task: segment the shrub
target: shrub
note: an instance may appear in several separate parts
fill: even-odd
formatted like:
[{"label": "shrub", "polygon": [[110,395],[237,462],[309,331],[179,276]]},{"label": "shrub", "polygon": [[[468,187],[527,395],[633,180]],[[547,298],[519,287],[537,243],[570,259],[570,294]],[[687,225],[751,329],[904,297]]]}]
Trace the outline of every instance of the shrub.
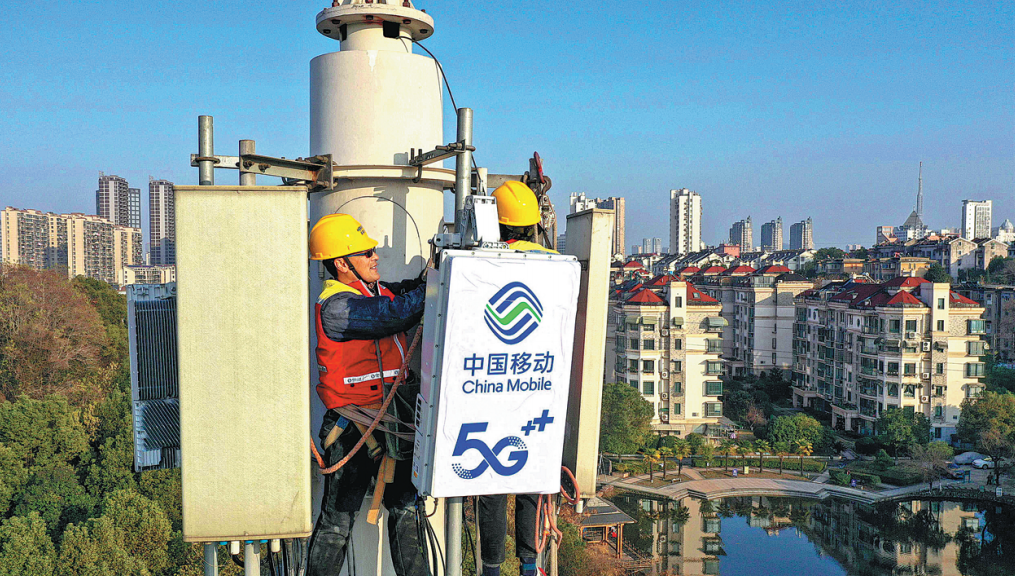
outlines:
[{"label": "shrub", "polygon": [[881,484],[881,478],[877,475],[858,471],[852,472],[852,476],[857,480],[858,484],[861,484],[865,486],[877,486]]},{"label": "shrub", "polygon": [[859,454],[871,456],[875,454],[881,447],[879,442],[875,438],[866,436],[857,440],[855,444],[855,451]]},{"label": "shrub", "polygon": [[917,471],[909,468],[901,467],[896,467],[891,469],[878,472],[879,479],[887,483],[899,486],[905,486],[917,484],[923,481],[921,474]]},{"label": "shrub", "polygon": [[842,486],[848,486],[850,483],[850,474],[841,470],[833,469],[829,471],[831,483],[835,485]]},{"label": "shrub", "polygon": [[[716,456],[708,460],[710,464],[706,464],[706,459],[699,457],[693,457],[694,467],[721,467],[725,466],[725,458],[722,456]],[[751,458],[731,458],[729,460],[729,467],[740,467],[745,465],[757,468],[759,465],[759,461],[757,457]],[[820,460],[804,459],[804,471],[811,472],[821,472],[825,470],[826,466],[826,462]],[[798,457],[792,456],[786,456],[782,465],[784,470],[800,470],[800,461]],[[777,470],[779,467],[779,459],[775,457],[764,457],[764,468]]]}]

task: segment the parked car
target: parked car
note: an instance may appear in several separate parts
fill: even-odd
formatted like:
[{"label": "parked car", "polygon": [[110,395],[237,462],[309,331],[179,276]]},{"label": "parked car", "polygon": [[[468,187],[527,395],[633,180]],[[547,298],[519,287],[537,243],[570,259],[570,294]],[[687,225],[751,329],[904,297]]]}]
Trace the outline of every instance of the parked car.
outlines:
[{"label": "parked car", "polygon": [[949,469],[943,473],[944,478],[955,480],[961,480],[965,478],[965,472],[961,470]]},{"label": "parked car", "polygon": [[995,463],[990,457],[982,459],[977,459],[972,462],[972,467],[979,469],[991,469],[995,468]]}]

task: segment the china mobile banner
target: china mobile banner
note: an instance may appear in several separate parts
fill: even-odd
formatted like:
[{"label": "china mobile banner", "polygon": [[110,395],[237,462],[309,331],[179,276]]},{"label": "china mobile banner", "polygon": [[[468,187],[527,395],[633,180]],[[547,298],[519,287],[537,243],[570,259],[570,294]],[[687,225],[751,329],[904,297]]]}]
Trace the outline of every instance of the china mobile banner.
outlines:
[{"label": "china mobile banner", "polygon": [[444,342],[437,343],[440,387],[428,387],[436,400],[436,413],[427,426],[433,440],[425,491],[436,497],[510,493],[558,493],[580,273],[580,267],[573,257],[527,254],[504,254],[499,257],[448,257],[441,271],[444,294],[439,303]]}]

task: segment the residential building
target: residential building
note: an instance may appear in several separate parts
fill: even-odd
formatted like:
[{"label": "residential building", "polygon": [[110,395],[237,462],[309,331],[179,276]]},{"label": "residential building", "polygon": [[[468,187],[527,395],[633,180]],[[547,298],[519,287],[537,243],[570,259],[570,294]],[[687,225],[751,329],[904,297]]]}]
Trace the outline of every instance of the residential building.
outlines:
[{"label": "residential building", "polygon": [[730,229],[729,238],[730,245],[731,244],[740,246],[741,252],[753,250],[753,234],[751,217],[749,215],[745,220],[741,220],[734,223]]},{"label": "residential building", "polygon": [[133,284],[163,284],[176,281],[176,269],[175,265],[132,265],[123,268],[120,284],[122,286]]},{"label": "residential building", "polygon": [[793,271],[800,271],[806,263],[812,261],[816,252],[812,250],[796,249],[798,250],[782,250],[771,252],[749,252],[741,253],[733,260],[732,265],[744,265],[759,269],[774,265],[785,266]]},{"label": "residential building", "polygon": [[822,261],[818,263],[818,272],[827,275],[858,275],[864,273],[865,260],[860,258],[833,258]]},{"label": "residential building", "polygon": [[976,302],[985,309],[983,314],[985,334],[984,338],[989,343],[990,349],[999,361],[1007,363],[1015,362],[1015,286],[1006,285],[965,283],[954,287],[955,292]]},{"label": "residential building", "polygon": [[665,274],[645,282],[631,281],[613,292],[607,330],[612,336],[612,347],[607,347],[607,380],[624,383],[636,388],[653,407],[652,429],[663,435],[685,435],[695,431],[715,438],[725,436],[735,425],[722,418],[722,348],[721,331],[724,324],[719,303],[690,284]]},{"label": "residential building", "polygon": [[1009,245],[992,238],[984,238],[973,241],[977,246],[970,251],[960,256],[955,268],[957,274],[959,270],[977,269],[978,270],[986,270],[991,260],[996,257],[1005,258],[1010,254]]},{"label": "residential building", "polygon": [[992,230],[992,235],[995,240],[1008,244],[1011,248],[1015,248],[1015,225],[1007,218],[1002,224],[1002,225]]},{"label": "residential building", "polygon": [[[609,197],[605,199],[588,199],[584,193],[572,193],[570,197],[570,214],[593,208],[611,210],[614,215],[613,254],[621,256],[625,255],[625,245],[626,202],[624,197]],[[558,246],[558,251],[562,251]]]},{"label": "residential building", "polygon": [[978,201],[970,200],[963,200],[962,209],[962,233],[963,237],[969,240],[987,238],[991,237],[992,204],[991,200]]},{"label": "residential building", "polygon": [[981,317],[985,308],[952,290],[947,283],[932,283],[920,278],[899,277],[881,284],[839,280],[797,295],[793,347],[795,358],[793,377],[794,406],[808,406],[831,412],[833,427],[867,435],[876,433],[876,422],[886,409],[893,408],[924,414],[931,422],[933,439],[953,441],[962,400],[979,395],[984,386],[978,379],[984,375],[985,321]]},{"label": "residential building", "polygon": [[98,216],[77,213],[69,214],[42,213],[35,210],[24,210],[8,207],[0,215],[2,258],[4,263],[28,266],[38,270],[55,269],[64,271],[69,278],[81,275],[116,284],[121,282],[124,267],[144,262],[141,229],[118,226]]},{"label": "residential building", "polygon": [[762,225],[761,232],[761,247],[762,251],[781,251],[783,248],[783,229],[781,217]]},{"label": "residential building", "polygon": [[792,334],[795,310],[794,296],[813,287],[813,282],[793,272],[785,266],[773,265],[757,270],[748,266],[739,265],[716,274],[702,274],[691,278],[697,287],[722,304],[721,314],[726,323],[722,331],[722,347],[728,375],[756,374],[774,369],[791,370],[793,365]]},{"label": "residential building", "polygon": [[173,183],[166,180],[150,178],[149,187],[149,214],[150,218],[149,237],[150,263],[154,265],[175,265],[175,192]]},{"label": "residential building", "polygon": [[813,224],[812,220],[809,216],[807,219],[792,225],[790,229],[790,249],[814,250],[813,229]]},{"label": "residential building", "polygon": [[903,242],[911,240],[917,240],[925,237],[929,235],[930,231],[929,227],[923,222],[921,216],[914,210],[902,225],[893,229],[893,234],[896,239]]},{"label": "residential building", "polygon": [[875,245],[890,243],[895,243],[897,239],[894,233],[894,227],[890,225],[881,225],[876,227],[876,240]]},{"label": "residential building", "polygon": [[904,256],[898,254],[888,257],[869,257],[863,264],[863,274],[878,282],[883,282],[899,277],[923,277],[927,271],[935,262],[928,258]]},{"label": "residential building", "polygon": [[663,254],[662,246],[662,242],[660,238],[643,238],[641,248],[641,253],[652,254]]},{"label": "residential building", "polygon": [[685,188],[670,190],[670,232],[669,245],[670,251],[674,254],[682,255],[697,252],[704,248],[701,238],[701,229],[702,207],[701,197],[695,192]]},{"label": "residential building", "polygon": [[96,211],[98,216],[116,225],[141,229],[141,213],[140,188],[130,188],[125,178],[113,175],[106,175],[100,172],[96,194]]},{"label": "residential building", "polygon": [[565,253],[566,245],[566,234],[558,234],[557,239],[556,250],[562,254]]}]

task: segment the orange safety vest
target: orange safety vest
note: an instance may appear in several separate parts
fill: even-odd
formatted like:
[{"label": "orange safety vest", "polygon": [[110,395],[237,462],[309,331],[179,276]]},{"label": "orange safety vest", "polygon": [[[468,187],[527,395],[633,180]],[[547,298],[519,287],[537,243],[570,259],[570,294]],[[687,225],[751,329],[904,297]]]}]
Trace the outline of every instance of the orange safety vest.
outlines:
[{"label": "orange safety vest", "polygon": [[[353,287],[334,280],[327,280],[315,306],[317,343],[316,352],[319,374],[319,383],[315,389],[328,410],[351,404],[362,406],[380,402],[383,396],[382,375],[378,365],[377,351],[379,345],[384,381],[393,383],[399,373],[406,350],[406,339],[403,332],[376,340],[353,340],[338,342],[329,339],[324,332],[321,320],[321,305],[331,296],[341,292],[349,292],[366,296],[374,296],[360,280]],[[377,283],[379,295],[392,299],[396,296],[389,290]]]}]

